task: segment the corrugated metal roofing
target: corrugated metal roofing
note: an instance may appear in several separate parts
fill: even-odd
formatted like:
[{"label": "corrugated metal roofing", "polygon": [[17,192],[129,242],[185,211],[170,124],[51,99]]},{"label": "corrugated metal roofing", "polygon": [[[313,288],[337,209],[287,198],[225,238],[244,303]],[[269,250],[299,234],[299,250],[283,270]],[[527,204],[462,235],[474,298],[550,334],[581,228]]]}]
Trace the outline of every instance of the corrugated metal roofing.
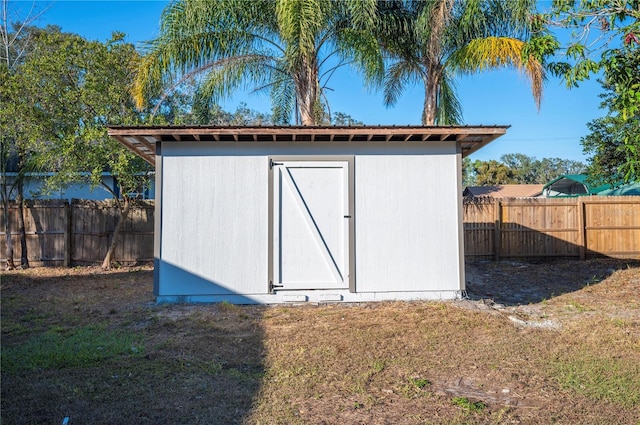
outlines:
[{"label": "corrugated metal roofing", "polygon": [[454,141],[460,145],[464,157],[471,154],[505,133],[509,126],[481,126],[248,126],[110,126],[107,133],[111,136],[153,165],[155,164],[155,145],[159,142],[236,142],[240,143],[251,142],[385,142],[385,143]]}]

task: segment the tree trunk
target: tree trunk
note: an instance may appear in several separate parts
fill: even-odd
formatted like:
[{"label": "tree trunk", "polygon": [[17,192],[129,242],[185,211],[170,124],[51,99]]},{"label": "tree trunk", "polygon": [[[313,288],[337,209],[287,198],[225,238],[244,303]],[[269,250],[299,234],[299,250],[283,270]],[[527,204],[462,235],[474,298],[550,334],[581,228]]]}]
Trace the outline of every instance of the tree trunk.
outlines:
[{"label": "tree trunk", "polygon": [[111,268],[113,256],[116,247],[122,230],[124,226],[125,221],[129,213],[131,204],[129,199],[125,196],[121,202],[117,202],[118,206],[119,216],[118,221],[112,235],[111,243],[103,261],[102,268],[103,270],[107,270]]},{"label": "tree trunk", "polygon": [[297,77],[296,89],[297,93],[298,105],[302,126],[312,126],[317,124],[316,104],[318,99],[318,70],[315,61],[310,61],[304,60],[299,74]]},{"label": "tree trunk", "polygon": [[4,223],[5,239],[5,245],[6,267],[7,270],[11,270],[15,268],[13,260],[13,243],[11,235],[11,229],[9,209],[10,205],[10,197],[9,199],[10,192],[8,186],[7,179],[5,155],[7,154],[4,148],[8,147],[3,138],[1,146],[2,148],[2,160],[0,163],[0,200],[2,204],[2,210]]},{"label": "tree trunk", "polygon": [[6,269],[11,270],[15,269],[15,265],[13,259],[14,250],[13,249],[13,242],[11,232],[10,218],[9,211],[9,205],[10,203],[8,199],[3,197],[3,205],[4,219],[5,227],[4,225],[6,244],[6,248],[5,252],[6,260]]},{"label": "tree trunk", "polygon": [[437,67],[430,65],[426,65],[427,73],[423,78],[425,89],[425,94],[422,118],[422,124],[426,126],[432,126],[436,124],[437,111],[438,107],[438,93],[440,81],[440,76]]},{"label": "tree trunk", "polygon": [[315,121],[313,111],[313,106],[305,102],[300,102],[300,108],[301,124],[304,126],[311,126],[315,125]]},{"label": "tree trunk", "polygon": [[18,208],[18,230],[20,235],[21,255],[21,268],[25,269],[29,268],[28,255],[26,236],[25,222],[24,217],[24,210],[23,187],[21,183],[18,188],[18,193],[16,199],[17,204]]},{"label": "tree trunk", "polygon": [[425,88],[425,96],[423,109],[422,120],[422,125],[431,126],[435,125],[436,97],[434,93]]},{"label": "tree trunk", "polygon": [[315,115],[316,92],[313,82],[308,81],[298,87],[298,104],[301,121],[302,126],[312,126],[317,124]]}]

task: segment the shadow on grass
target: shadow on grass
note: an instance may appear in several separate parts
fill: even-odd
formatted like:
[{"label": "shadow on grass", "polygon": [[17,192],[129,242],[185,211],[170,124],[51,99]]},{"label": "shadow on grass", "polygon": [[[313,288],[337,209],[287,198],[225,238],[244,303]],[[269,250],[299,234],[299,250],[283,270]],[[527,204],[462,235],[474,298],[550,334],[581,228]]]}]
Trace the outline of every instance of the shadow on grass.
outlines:
[{"label": "shadow on grass", "polygon": [[[55,276],[40,269],[4,273],[2,277],[2,361],[8,368],[2,367],[2,424],[61,423],[67,416],[71,425],[85,423],[136,424],[241,424],[249,415],[264,378],[264,353],[262,323],[263,306],[206,305],[155,305],[152,294],[152,270],[100,272],[96,269],[73,269],[55,269]],[[69,343],[90,326],[96,347],[70,347]],[[127,340],[136,341],[132,346],[110,351],[106,350],[111,340]],[[26,356],[24,347],[42,351],[36,356]],[[69,349],[77,355],[69,357]]]},{"label": "shadow on grass", "polygon": [[467,262],[465,266],[466,276],[466,289],[469,299],[474,300],[489,299],[497,303],[507,306],[514,306],[541,302],[563,294],[578,291],[590,285],[598,283],[604,280],[617,270],[640,267],[640,260],[601,258],[583,261],[575,260],[554,260],[530,262],[498,261]]}]

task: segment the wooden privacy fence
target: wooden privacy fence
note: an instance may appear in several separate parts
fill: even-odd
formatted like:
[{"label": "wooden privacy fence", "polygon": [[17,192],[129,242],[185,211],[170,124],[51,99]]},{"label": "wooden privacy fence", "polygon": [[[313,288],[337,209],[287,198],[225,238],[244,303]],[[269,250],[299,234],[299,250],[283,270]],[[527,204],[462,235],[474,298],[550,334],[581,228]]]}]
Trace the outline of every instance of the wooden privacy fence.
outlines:
[{"label": "wooden privacy fence", "polygon": [[[25,211],[25,229],[29,263],[34,266],[63,266],[101,264],[109,246],[113,230],[116,225],[119,213],[113,201],[92,201],[75,199],[70,202],[64,201],[27,201]],[[114,256],[114,260],[123,264],[133,264],[153,260],[154,216],[154,202],[142,201],[133,205],[125,223]],[[21,251],[20,236],[18,229],[18,206],[14,204],[8,208],[14,252],[14,261],[19,264]],[[6,265],[6,244],[4,220],[4,214],[0,214],[0,262]]]},{"label": "wooden privacy fence", "polygon": [[[537,198],[496,199],[488,198],[464,200],[464,229],[465,259],[471,262],[476,260],[566,258],[583,259],[594,256],[640,259],[640,197],[593,197],[549,199]],[[86,265],[101,264],[108,248],[112,232],[116,224],[118,214],[113,202],[74,200],[70,203],[65,201],[28,201],[25,210],[26,239],[30,264],[36,266]],[[115,255],[115,261],[125,264],[153,261],[154,204],[152,200],[135,204],[125,224]],[[18,265],[21,251],[17,217],[18,207],[12,204],[9,209],[14,247],[14,260]],[[0,214],[0,263],[6,264],[4,214]]]},{"label": "wooden privacy fence", "polygon": [[465,256],[468,261],[509,258],[511,259],[570,258],[582,259],[598,256],[640,259],[640,197],[615,196],[609,197],[590,196],[592,197],[560,198],[464,199],[464,222]]}]

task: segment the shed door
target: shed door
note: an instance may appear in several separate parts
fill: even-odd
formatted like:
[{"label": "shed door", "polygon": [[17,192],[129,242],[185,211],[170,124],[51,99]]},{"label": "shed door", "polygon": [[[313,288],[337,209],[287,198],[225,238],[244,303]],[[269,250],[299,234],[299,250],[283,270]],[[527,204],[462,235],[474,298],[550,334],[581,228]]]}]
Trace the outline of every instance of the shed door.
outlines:
[{"label": "shed door", "polygon": [[275,161],[273,165],[273,287],[280,290],[297,289],[318,289],[349,288],[349,224],[350,220],[349,201],[349,161]]}]

